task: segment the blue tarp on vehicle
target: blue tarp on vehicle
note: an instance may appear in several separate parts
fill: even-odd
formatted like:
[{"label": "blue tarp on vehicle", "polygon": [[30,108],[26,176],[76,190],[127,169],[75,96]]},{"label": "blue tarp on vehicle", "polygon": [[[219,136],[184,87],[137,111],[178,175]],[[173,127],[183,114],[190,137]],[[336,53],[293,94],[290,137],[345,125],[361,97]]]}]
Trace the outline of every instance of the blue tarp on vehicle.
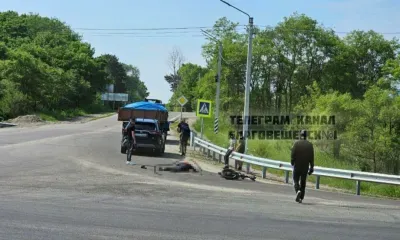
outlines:
[{"label": "blue tarp on vehicle", "polygon": [[128,104],[121,108],[123,109],[127,109],[144,110],[158,110],[164,112],[168,112],[168,110],[163,106],[159,104],[149,102],[145,102],[144,101],[140,102],[137,102]]}]

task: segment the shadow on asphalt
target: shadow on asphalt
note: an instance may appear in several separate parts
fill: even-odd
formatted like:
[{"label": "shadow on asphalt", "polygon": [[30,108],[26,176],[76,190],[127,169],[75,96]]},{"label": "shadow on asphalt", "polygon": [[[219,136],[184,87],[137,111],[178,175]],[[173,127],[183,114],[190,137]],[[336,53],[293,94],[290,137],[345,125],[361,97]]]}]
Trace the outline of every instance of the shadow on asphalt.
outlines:
[{"label": "shadow on asphalt", "polygon": [[175,140],[167,139],[166,141],[166,145],[175,145],[175,146],[179,145],[179,140]]},{"label": "shadow on asphalt", "polygon": [[149,150],[139,150],[135,152],[134,155],[139,156],[155,157],[169,159],[173,159],[182,160],[185,158],[182,156],[178,153],[170,152],[166,152],[162,155],[160,156],[153,152]]},{"label": "shadow on asphalt", "polygon": [[178,153],[169,152],[165,152],[163,156],[161,157],[171,159],[176,159],[183,160],[184,158],[184,156],[182,156]]},{"label": "shadow on asphalt", "polygon": [[[377,207],[371,206],[365,206],[349,205],[343,204],[345,205],[339,204],[329,204],[329,206],[337,207],[342,208],[359,209],[377,209],[394,210],[398,210],[398,208],[389,206],[381,206]],[[316,206],[327,206],[324,204],[305,202],[300,203],[303,205]]]},{"label": "shadow on asphalt", "polygon": [[303,202],[300,204],[305,205],[307,205],[314,206],[319,204],[313,203]]}]

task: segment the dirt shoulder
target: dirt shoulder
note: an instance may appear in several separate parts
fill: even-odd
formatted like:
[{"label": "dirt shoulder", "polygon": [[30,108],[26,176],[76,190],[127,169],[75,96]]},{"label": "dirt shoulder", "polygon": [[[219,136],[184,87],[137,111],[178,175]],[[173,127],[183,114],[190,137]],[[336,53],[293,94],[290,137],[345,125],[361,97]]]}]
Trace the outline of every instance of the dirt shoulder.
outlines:
[{"label": "dirt shoulder", "polygon": [[15,128],[16,127],[31,127],[47,125],[54,124],[69,124],[84,123],[102,118],[110,116],[116,113],[112,112],[108,112],[110,113],[92,114],[88,114],[84,116],[80,116],[61,121],[47,121],[43,120],[39,115],[32,114],[34,115],[28,115],[20,116],[16,118],[5,121],[7,123],[16,124]]}]

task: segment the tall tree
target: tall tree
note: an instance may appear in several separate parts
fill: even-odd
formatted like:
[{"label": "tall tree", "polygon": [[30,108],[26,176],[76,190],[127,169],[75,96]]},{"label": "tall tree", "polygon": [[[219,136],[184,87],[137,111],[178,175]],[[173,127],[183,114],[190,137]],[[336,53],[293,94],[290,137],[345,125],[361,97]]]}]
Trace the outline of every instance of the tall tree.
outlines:
[{"label": "tall tree", "polygon": [[[9,11],[0,13],[0,29],[5,30],[0,32],[0,117],[5,118],[14,117],[21,114],[40,111],[65,110],[73,108],[85,108],[98,103],[100,99],[99,94],[103,92],[107,83],[115,83],[115,91],[123,93],[127,91],[128,79],[127,74],[122,64],[115,55],[103,55],[99,57],[94,57],[95,50],[88,43],[82,42],[80,36],[59,20],[42,17],[36,14],[19,14],[15,12]],[[141,81],[136,84],[140,92],[139,96],[142,97],[146,95],[147,90]]]},{"label": "tall tree", "polygon": [[123,64],[125,70],[127,75],[126,84],[127,93],[129,94],[129,101],[131,102],[136,101],[140,101],[148,97],[149,95],[147,88],[144,83],[140,79],[140,72],[138,68],[131,65]]},{"label": "tall tree", "polygon": [[98,58],[103,59],[107,63],[105,67],[105,71],[108,76],[109,82],[113,84],[114,84],[114,92],[117,93],[125,93],[126,91],[126,86],[125,86],[127,78],[127,74],[122,63],[120,63],[118,58],[114,55],[107,54],[103,55],[102,55]]},{"label": "tall tree", "polygon": [[178,73],[178,69],[184,64],[185,59],[180,49],[176,47],[175,46],[170,54],[167,62],[172,72],[173,73],[164,76],[164,79],[169,83],[171,87],[171,91],[174,92],[177,88],[181,79]]}]

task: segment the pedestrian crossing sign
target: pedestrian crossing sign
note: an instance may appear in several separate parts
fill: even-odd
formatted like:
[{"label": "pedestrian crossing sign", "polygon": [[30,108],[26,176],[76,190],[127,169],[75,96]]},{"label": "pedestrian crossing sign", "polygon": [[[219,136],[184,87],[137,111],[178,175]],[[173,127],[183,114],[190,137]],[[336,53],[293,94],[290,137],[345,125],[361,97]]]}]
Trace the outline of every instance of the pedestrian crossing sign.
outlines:
[{"label": "pedestrian crossing sign", "polygon": [[210,118],[211,116],[212,111],[211,110],[211,101],[200,99],[198,99],[197,104],[197,108],[196,115],[199,117],[203,117]]}]

